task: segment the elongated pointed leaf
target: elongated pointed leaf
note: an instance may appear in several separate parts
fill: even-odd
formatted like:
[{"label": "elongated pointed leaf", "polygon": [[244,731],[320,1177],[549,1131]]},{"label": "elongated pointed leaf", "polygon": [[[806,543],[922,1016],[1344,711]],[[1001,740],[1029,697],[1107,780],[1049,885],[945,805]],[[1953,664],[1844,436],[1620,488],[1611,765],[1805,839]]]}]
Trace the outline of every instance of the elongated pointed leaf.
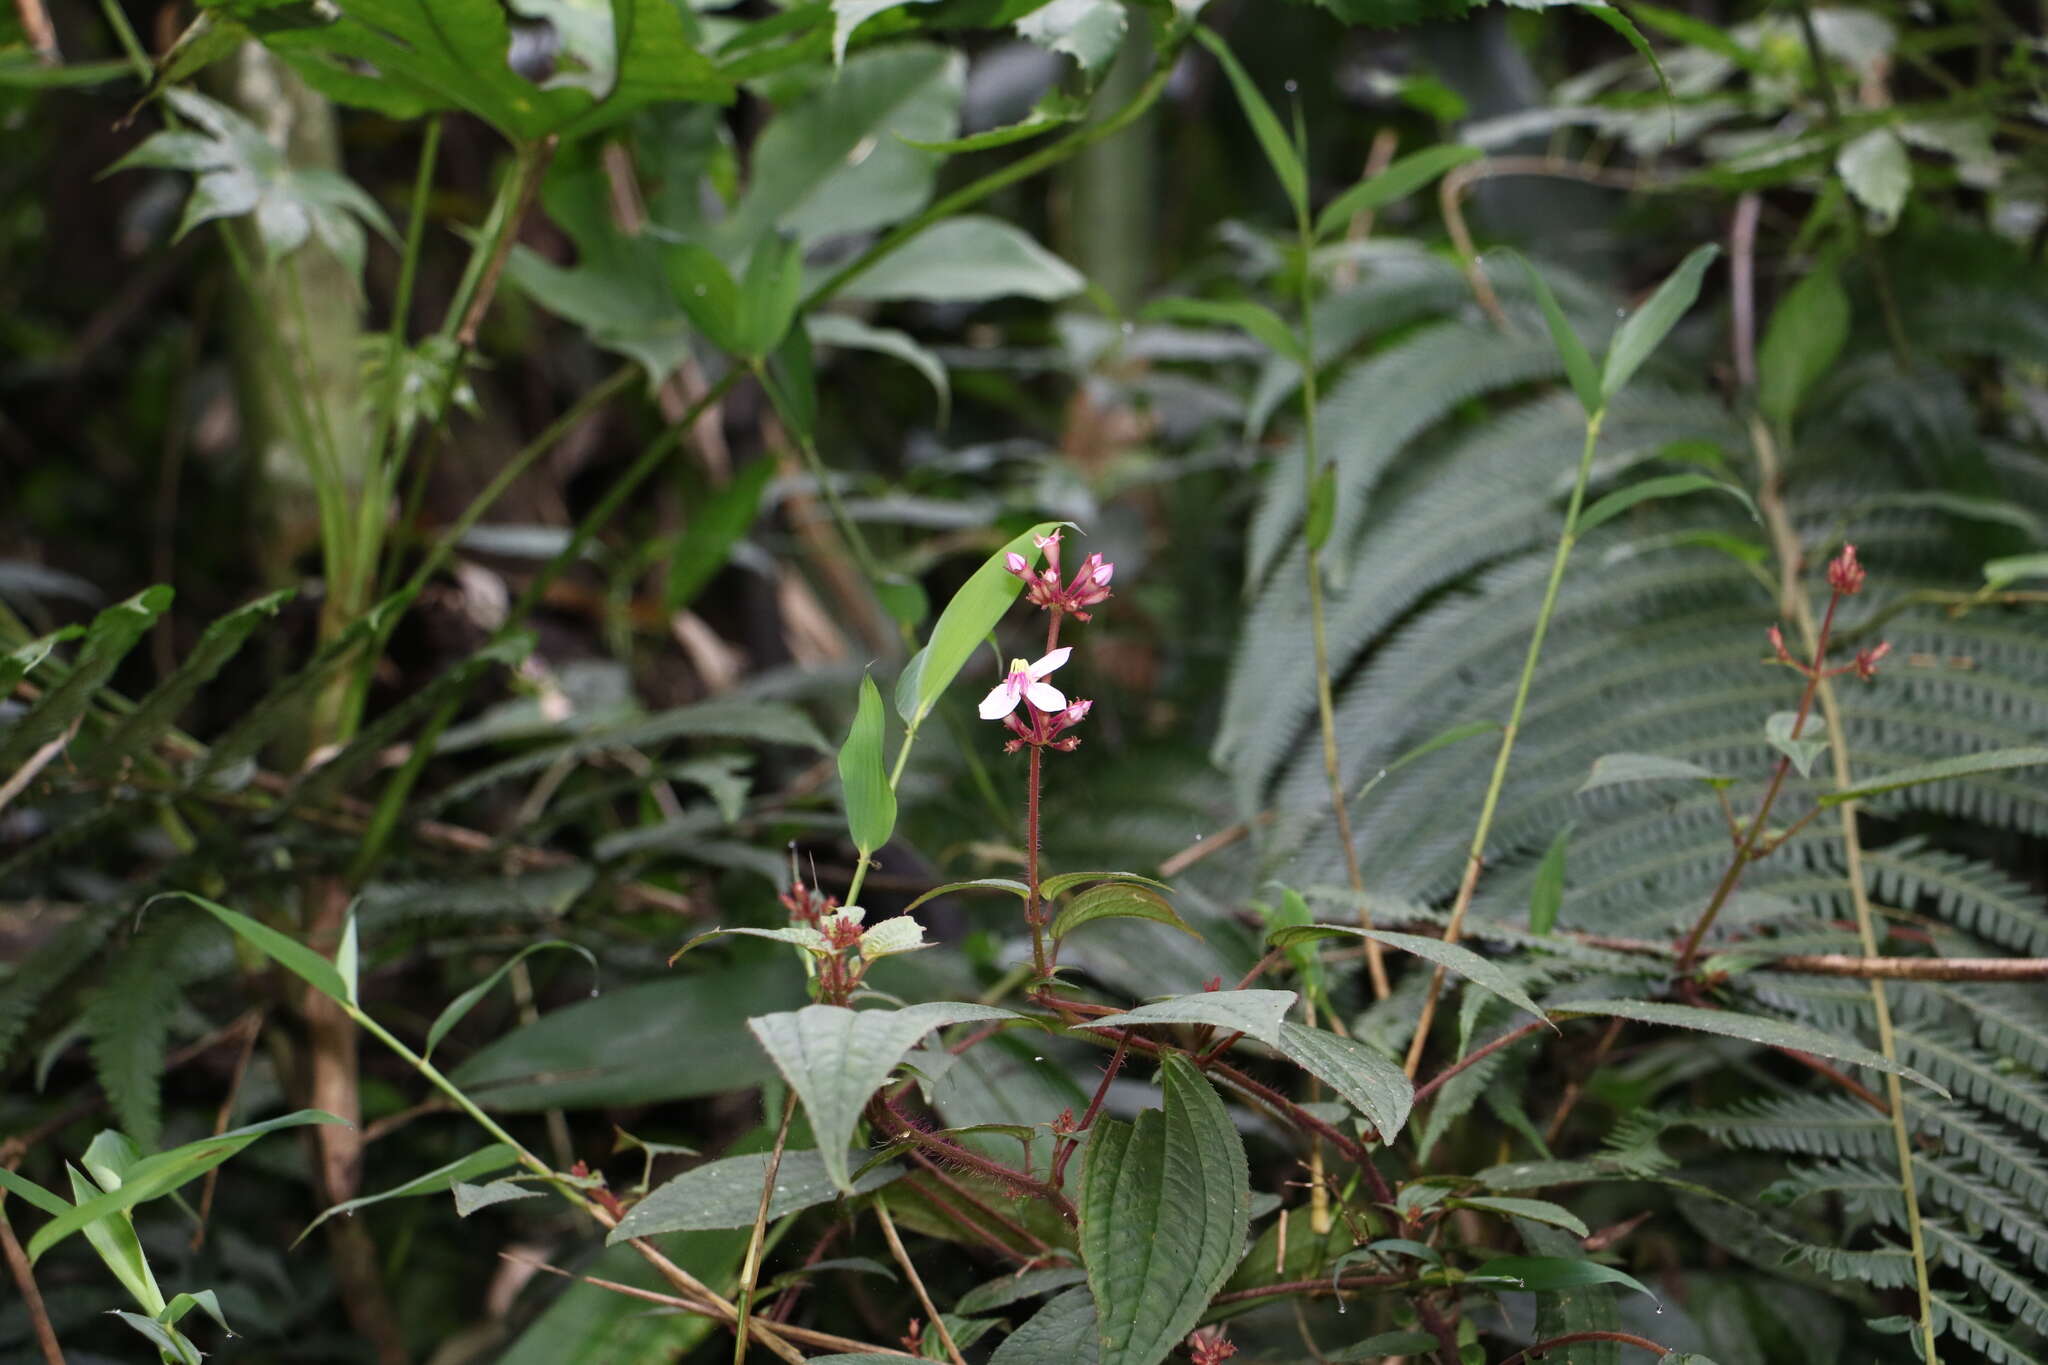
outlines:
[{"label": "elongated pointed leaf", "polygon": [[1748,493],[1734,484],[1699,474],[1675,474],[1647,479],[1605,495],[1584,510],[1573,529],[1574,536],[1581,536],[1623,512],[1643,502],[1670,498],[1703,491],[1719,492],[1735,498],[1742,503],[1754,519],[1761,521],[1760,513]]},{"label": "elongated pointed leaf", "polygon": [[1697,1007],[1635,1000],[1589,1000],[1558,1004],[1551,1011],[1557,1017],[1587,1016],[1610,1017],[1700,1031],[1840,1060],[1901,1076],[1947,1097],[1949,1092],[1927,1076],[1860,1045],[1794,1022]]},{"label": "elongated pointed leaf", "polygon": [[1489,1196],[1469,1196],[1446,1200],[1446,1207],[1474,1209],[1507,1217],[1519,1217],[1565,1229],[1582,1238],[1590,1235],[1590,1231],[1578,1216],[1552,1202],[1526,1198]]},{"label": "elongated pointed leaf", "polygon": [[240,913],[189,892],[168,892],[152,898],[147,904],[170,898],[184,899],[204,909],[241,938],[318,990],[339,1002],[349,1002],[348,986],[335,964],[288,936]]},{"label": "elongated pointed leaf", "polygon": [[896,690],[895,703],[899,716],[913,728],[921,724],[940,696],[1021,592],[1024,583],[1005,568],[1006,555],[1016,553],[1035,566],[1041,554],[1035,542],[1067,523],[1051,522],[1034,526],[991,555],[960,588],[941,613],[926,646],[907,664]]},{"label": "elongated pointed leaf", "polygon": [[1400,1067],[1359,1041],[1284,1020],[1278,1030],[1278,1049],[1299,1066],[1321,1080],[1374,1125],[1380,1144],[1389,1144],[1406,1124],[1413,1103],[1413,1083]]},{"label": "elongated pointed leaf", "polygon": [[938,402],[937,426],[943,430],[949,423],[950,401],[949,370],[938,354],[906,333],[896,329],[876,327],[849,314],[835,313],[814,313],[806,316],[805,324],[813,344],[860,350],[893,357],[911,366],[931,385]]},{"label": "elongated pointed leaf", "polygon": [[989,1365],[1098,1365],[1097,1319],[1093,1294],[1085,1287],[1074,1287],[1056,1296],[1001,1343],[990,1358]]},{"label": "elongated pointed leaf", "polygon": [[1576,822],[1568,822],[1555,838],[1539,864],[1532,882],[1529,918],[1530,932],[1546,936],[1554,928],[1561,908],[1566,877],[1566,853]]},{"label": "elongated pointed leaf", "polygon": [[1609,347],[1602,372],[1600,387],[1603,402],[1615,397],[1697,299],[1705,271],[1719,254],[1719,245],[1707,244],[1692,251],[1646,302],[1623,322]]},{"label": "elongated pointed leaf", "polygon": [[1328,924],[1317,924],[1276,929],[1266,939],[1272,947],[1285,947],[1319,938],[1348,936],[1366,938],[1424,957],[1480,988],[1487,990],[1539,1019],[1548,1020],[1544,1012],[1511,977],[1496,964],[1469,949],[1430,937]]},{"label": "elongated pointed leaf", "polygon": [[1269,307],[1252,300],[1214,300],[1187,298],[1169,298],[1156,301],[1145,310],[1148,317],[1161,320],[1225,325],[1243,330],[1276,354],[1301,365],[1307,362],[1298,337],[1285,321]]},{"label": "elongated pointed leaf", "polygon": [[308,1109],[236,1129],[142,1159],[124,1173],[120,1188],[83,1201],[38,1230],[27,1248],[32,1262],[52,1246],[95,1221],[123,1211],[139,1203],[168,1194],[230,1158],[267,1133],[284,1128],[315,1124],[344,1124],[344,1120],[323,1111]]},{"label": "elongated pointed leaf", "polygon": [[1241,1140],[1216,1093],[1186,1059],[1169,1052],[1159,1070],[1165,1107],[1141,1113],[1133,1125],[1102,1117],[1091,1130],[1086,1153],[1081,1200],[1081,1241],[1096,1309],[1100,1365],[1157,1365],[1195,1327],[1240,1255],[1249,1220],[1248,1168]]},{"label": "elongated pointed leaf", "polygon": [[1532,263],[1518,255],[1518,259],[1530,283],[1574,392],[1589,416],[1604,406],[1599,369],[1585,345],[1569,322],[1548,285]]},{"label": "elongated pointed leaf", "polygon": [[422,1056],[429,1056],[445,1035],[516,966],[534,953],[549,949],[562,949],[577,953],[590,964],[593,982],[592,995],[596,994],[595,982],[598,966],[596,956],[583,946],[563,940],[549,940],[529,945],[502,964],[488,976],[459,995],[442,1010],[430,1027],[425,1042]]},{"label": "elongated pointed leaf", "polygon": [[294,1246],[328,1219],[340,1214],[351,1214],[361,1208],[389,1200],[438,1193],[448,1189],[455,1183],[500,1170],[518,1163],[517,1151],[506,1143],[493,1143],[434,1170],[425,1173],[390,1189],[348,1200],[324,1210],[294,1240]]},{"label": "elongated pointed leaf", "polygon": [[0,1189],[19,1197],[33,1206],[54,1216],[67,1212],[71,1206],[68,1201],[14,1171],[0,1167]]},{"label": "elongated pointed leaf", "polygon": [[137,755],[163,735],[206,683],[234,658],[257,627],[274,616],[292,594],[287,589],[260,598],[211,622],[196,646],[174,672],[139,702],[136,707],[93,752],[86,769],[94,775],[104,775],[125,759]]},{"label": "elongated pointed leaf", "polygon": [[1047,900],[1054,900],[1076,887],[1092,882],[1120,882],[1152,887],[1163,892],[1171,892],[1173,888],[1168,883],[1134,873],[1121,871],[1092,871],[1060,874],[1040,880],[1039,887],[1041,896]]},{"label": "elongated pointed leaf", "polygon": [[[661,1184],[637,1204],[606,1238],[613,1245],[636,1237],[691,1230],[751,1227],[756,1217],[769,1154],[762,1152],[725,1158],[700,1165]],[[839,1198],[842,1192],[817,1150],[785,1151],[779,1164],[768,1216],[773,1219]],[[852,1193],[861,1194],[880,1188],[907,1173],[904,1165],[886,1161],[863,1171],[853,1183]],[[842,1153],[842,1160],[864,1161],[866,1152]]]},{"label": "elongated pointed leaf", "polygon": [[1781,299],[1774,310],[1757,356],[1757,402],[1764,415],[1781,425],[1790,423],[1811,386],[1832,367],[1848,340],[1852,307],[1833,266],[1823,266],[1804,275]]},{"label": "elongated pointed leaf", "polygon": [[1169,1024],[1212,1025],[1223,1030],[1241,1032],[1271,1046],[1280,1047],[1280,1023],[1299,997],[1294,991],[1254,989],[1192,993],[1148,1004],[1124,1013],[1099,1017],[1080,1026],[1091,1029],[1122,1028]]},{"label": "elongated pointed leaf", "polygon": [[1618,1284],[1656,1299],[1654,1294],[1632,1276],[1594,1261],[1561,1257],[1508,1256],[1495,1258],[1483,1263],[1471,1272],[1471,1278],[1512,1281],[1526,1292],[1543,1293],[1601,1284]]},{"label": "elongated pointed leaf", "polygon": [[2013,769],[2048,764],[2048,747],[2030,746],[1984,751],[1970,755],[1900,768],[1880,778],[1846,789],[1821,795],[1820,800],[1823,805],[1834,805],[1907,787]]},{"label": "elongated pointed leaf", "polygon": [[58,738],[86,712],[113,671],[171,603],[172,590],[158,585],[100,612],[92,622],[65,679],[48,690],[0,739],[0,774],[10,774],[42,746]]},{"label": "elongated pointed leaf", "polygon": [[880,695],[871,677],[863,676],[856,716],[838,755],[838,769],[842,785],[842,797],[852,839],[863,860],[887,843],[893,831],[897,813],[895,792],[889,783],[883,750],[884,709]]},{"label": "elongated pointed leaf", "polygon": [[819,1005],[749,1020],[749,1029],[802,1100],[821,1149],[826,1169],[837,1189],[853,1192],[846,1155],[863,1107],[913,1045],[934,1029],[965,1021],[1018,1019],[1013,1012],[969,1003],[934,1002],[897,1010],[856,1011],[837,1006]]},{"label": "elongated pointed leaf", "polygon": [[1203,937],[1182,919],[1162,896],[1146,887],[1124,883],[1110,883],[1093,887],[1075,896],[1055,917],[1048,931],[1054,939],[1062,939],[1083,925],[1097,920],[1117,918],[1138,918],[1167,925],[1198,939]]},{"label": "elongated pointed leaf", "polygon": [[1728,780],[1699,765],[1687,761],[1654,754],[1616,753],[1597,757],[1588,776],[1576,790],[1580,793],[1626,782],[1653,780],[1694,780],[1720,785]]},{"label": "elongated pointed leaf", "polygon": [[670,555],[663,607],[672,612],[688,605],[730,558],[733,550],[757,518],[763,492],[775,473],[775,461],[762,457],[743,466],[729,483],[691,507],[690,523]]},{"label": "elongated pointed leaf", "polygon": [[1269,164],[1297,215],[1305,219],[1307,212],[1307,175],[1294,146],[1274,112],[1249,75],[1221,37],[1212,30],[1197,27],[1193,34],[1216,58],[1228,78]]},{"label": "elongated pointed leaf", "polygon": [[1355,215],[1377,210],[1408,196],[1452,169],[1485,156],[1480,148],[1444,143],[1418,151],[1395,160],[1382,171],[1353,186],[1324,207],[1316,219],[1315,237],[1325,240],[1344,230]]}]

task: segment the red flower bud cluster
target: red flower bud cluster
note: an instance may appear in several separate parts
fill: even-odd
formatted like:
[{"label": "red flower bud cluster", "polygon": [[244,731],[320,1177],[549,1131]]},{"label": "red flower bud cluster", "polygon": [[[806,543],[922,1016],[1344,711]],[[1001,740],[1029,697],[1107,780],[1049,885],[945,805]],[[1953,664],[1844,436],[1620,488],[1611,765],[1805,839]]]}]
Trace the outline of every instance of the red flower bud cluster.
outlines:
[{"label": "red flower bud cluster", "polygon": [[[1006,743],[1005,753],[1014,753],[1029,745],[1071,752],[1080,745],[1079,736],[1062,736],[1063,732],[1083,719],[1093,707],[1092,699],[1076,699],[1059,712],[1043,712],[1028,703],[1002,718],[1006,726],[1018,737]],[[1028,712],[1028,718],[1018,712]]]},{"label": "red flower bud cluster", "polygon": [[1068,614],[1083,622],[1091,619],[1087,609],[1108,599],[1115,566],[1098,553],[1090,553],[1069,580],[1063,582],[1060,561],[1061,533],[1056,530],[1034,542],[1045,554],[1046,566],[1035,572],[1021,554],[1012,551],[1006,558],[1006,569],[1024,581],[1026,600],[1046,610]]},{"label": "red flower bud cluster", "polygon": [[1220,1326],[1212,1326],[1199,1329],[1190,1335],[1186,1343],[1193,1365],[1218,1365],[1237,1354],[1237,1347],[1228,1340],[1226,1329]]},{"label": "red flower bud cluster", "polygon": [[1826,576],[1830,587],[1837,593],[1844,596],[1857,595],[1864,585],[1866,574],[1858,559],[1854,543],[1845,543],[1841,552],[1829,563]]}]

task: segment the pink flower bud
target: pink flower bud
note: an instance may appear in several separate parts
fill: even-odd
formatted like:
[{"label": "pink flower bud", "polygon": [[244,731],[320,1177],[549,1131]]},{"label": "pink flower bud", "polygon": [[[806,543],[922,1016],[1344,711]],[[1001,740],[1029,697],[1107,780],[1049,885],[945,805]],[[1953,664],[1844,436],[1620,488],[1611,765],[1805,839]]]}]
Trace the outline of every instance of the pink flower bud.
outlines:
[{"label": "pink flower bud", "polygon": [[1865,571],[1858,560],[1854,543],[1846,543],[1839,555],[1829,563],[1827,570],[1827,580],[1832,589],[1841,596],[1854,595],[1862,590],[1865,579]]},{"label": "pink flower bud", "polygon": [[1013,551],[1007,554],[1005,558],[1005,567],[1007,571],[1014,575],[1028,578],[1030,571],[1028,563],[1020,553]]},{"label": "pink flower bud", "polygon": [[1855,669],[1859,677],[1867,681],[1874,678],[1878,663],[1889,654],[1892,648],[1889,641],[1859,651],[1855,659]]},{"label": "pink flower bud", "polygon": [[1780,628],[1775,624],[1768,629],[1768,637],[1772,645],[1777,659],[1790,665],[1793,661],[1785,645]]},{"label": "pink flower bud", "polygon": [[1093,570],[1092,578],[1096,585],[1105,587],[1111,582],[1115,569],[1115,564],[1108,562],[1102,562]]}]

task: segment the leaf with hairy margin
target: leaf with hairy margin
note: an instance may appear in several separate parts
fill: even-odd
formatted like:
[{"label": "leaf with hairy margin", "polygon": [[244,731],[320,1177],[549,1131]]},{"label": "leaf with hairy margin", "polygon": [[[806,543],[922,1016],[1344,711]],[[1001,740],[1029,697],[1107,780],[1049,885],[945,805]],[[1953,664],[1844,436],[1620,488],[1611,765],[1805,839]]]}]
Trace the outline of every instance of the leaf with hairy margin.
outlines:
[{"label": "leaf with hairy margin", "polygon": [[1092,1293],[1083,1285],[1069,1289],[1055,1297],[1004,1340],[991,1357],[988,1365],[1097,1365],[1098,1360],[1097,1319]]},{"label": "leaf with hairy margin", "polygon": [[1413,1083],[1401,1068],[1365,1044],[1326,1031],[1284,1021],[1279,1025],[1277,1046],[1283,1054],[1327,1085],[1372,1123],[1382,1144],[1390,1143],[1406,1124],[1413,1102]]},{"label": "leaf with hairy margin", "polygon": [[1123,1013],[1099,1017],[1076,1027],[1092,1029],[1167,1024],[1206,1024],[1228,1031],[1241,1032],[1270,1046],[1280,1047],[1282,1019],[1299,997],[1294,991],[1253,989],[1193,993],[1147,1004]]},{"label": "leaf with hairy margin", "polygon": [[1546,1014],[1499,965],[1463,946],[1424,936],[1327,924],[1282,927],[1271,932],[1266,939],[1270,947],[1285,947],[1319,938],[1348,936],[1371,939],[1433,961],[1450,972],[1546,1022]]}]

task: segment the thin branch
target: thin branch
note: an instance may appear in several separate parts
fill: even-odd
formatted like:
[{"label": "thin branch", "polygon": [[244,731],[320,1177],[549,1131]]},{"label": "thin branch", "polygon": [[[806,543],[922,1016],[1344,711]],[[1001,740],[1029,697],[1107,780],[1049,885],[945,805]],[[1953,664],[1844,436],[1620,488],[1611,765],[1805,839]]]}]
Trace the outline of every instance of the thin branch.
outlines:
[{"label": "thin branch", "polygon": [[1432,1079],[1415,1090],[1412,1104],[1419,1106],[1453,1077],[1490,1055],[1512,1045],[1541,1029],[1552,1026],[1545,1020],[1531,1020],[1468,1054],[1446,1068]]},{"label": "thin branch", "polygon": [[873,1202],[873,1208],[890,1250],[935,1329],[952,1365],[967,1365],[941,1314],[934,1304],[916,1268],[898,1234],[883,1197],[878,1193]]},{"label": "thin branch", "polygon": [[4,1254],[33,1326],[37,1341],[47,1365],[65,1365],[65,1359],[33,1275],[32,1269],[5,1213],[4,1206],[5,1193],[0,1191],[0,1249]]},{"label": "thin branch", "polygon": [[1393,1287],[1407,1282],[1406,1277],[1392,1274],[1345,1277],[1334,1281],[1329,1275],[1312,1279],[1282,1282],[1218,1294],[1210,1301],[1212,1305],[1248,1301],[1284,1295],[1315,1297],[1337,1294],[1356,1289]]},{"label": "thin branch", "polygon": [[64,750],[76,733],[83,715],[73,720],[65,730],[38,748],[0,787],[0,810],[4,808],[31,783],[40,772]]},{"label": "thin branch", "polygon": [[786,1093],[778,1131],[765,1168],[759,1201],[745,1257],[737,1299],[738,1314],[734,1348],[734,1365],[744,1365],[749,1335],[749,1319],[762,1256],[762,1247],[779,1169],[796,1105],[797,1093],[792,1089]]},{"label": "thin branch", "polygon": [[523,151],[516,174],[522,177],[510,216],[485,263],[474,294],[455,334],[457,345],[465,352],[473,348],[481,322],[495,296],[509,254],[519,235],[520,228],[536,197],[542,180],[559,142],[558,135],[550,134]]},{"label": "thin branch", "polygon": [[1587,1330],[1557,1336],[1535,1344],[1517,1352],[1503,1361],[1501,1365],[1517,1365],[1521,1362],[1570,1344],[1583,1342],[1604,1341],[1630,1345],[1657,1353],[1660,1359],[1672,1353],[1668,1348],[1652,1340],[1626,1332],[1599,1330]]}]

